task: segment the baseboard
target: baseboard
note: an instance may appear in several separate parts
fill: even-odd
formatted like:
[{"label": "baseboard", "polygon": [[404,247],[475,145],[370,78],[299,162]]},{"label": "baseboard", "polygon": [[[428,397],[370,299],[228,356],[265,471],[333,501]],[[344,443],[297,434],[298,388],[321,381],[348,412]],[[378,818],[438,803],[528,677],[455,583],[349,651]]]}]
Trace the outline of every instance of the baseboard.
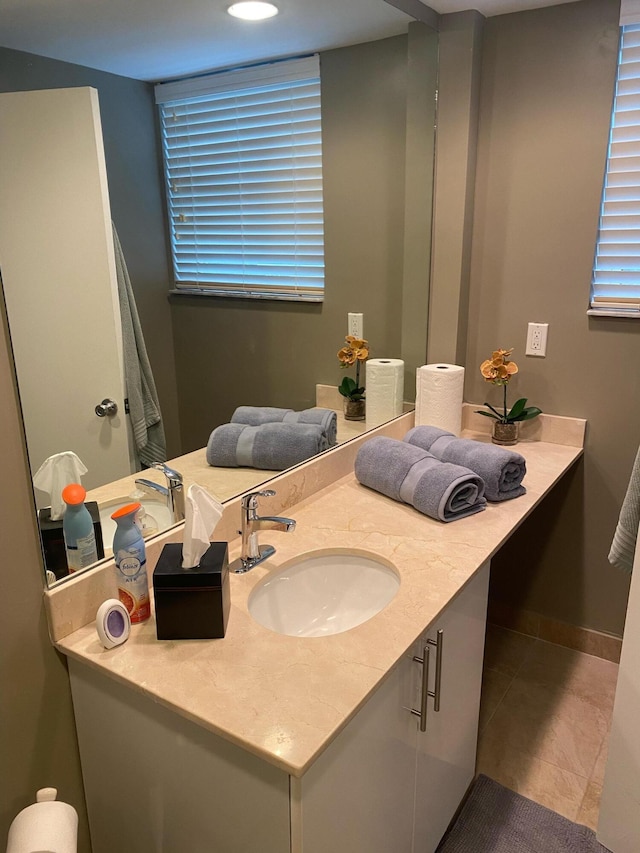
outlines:
[{"label": "baseboard", "polygon": [[488,622],[517,632],[617,663],[619,662],[622,645],[622,638],[591,629],[562,622],[528,610],[518,609],[499,601],[490,601],[488,608]]}]

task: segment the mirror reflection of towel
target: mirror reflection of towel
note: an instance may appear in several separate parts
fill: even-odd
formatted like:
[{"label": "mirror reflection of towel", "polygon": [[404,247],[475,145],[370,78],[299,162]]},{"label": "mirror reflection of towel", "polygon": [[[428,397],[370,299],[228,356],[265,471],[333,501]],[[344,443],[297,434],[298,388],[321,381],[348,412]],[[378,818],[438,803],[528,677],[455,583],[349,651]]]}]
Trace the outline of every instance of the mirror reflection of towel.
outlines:
[{"label": "mirror reflection of towel", "polygon": [[211,433],[206,450],[206,458],[209,465],[217,467],[250,467],[268,470],[283,470],[304,461],[329,447],[328,440],[320,424],[267,423],[256,426],[234,423],[220,425]]},{"label": "mirror reflection of towel", "polygon": [[112,223],[118,292],[122,327],[124,369],[131,424],[136,452],[142,466],[147,468],[154,462],[163,462],[167,460],[166,444],[159,401],[135,301],[133,290],[119,239],[115,227]]},{"label": "mirror reflection of towel", "polygon": [[337,442],[337,413],[330,409],[318,407],[306,409],[298,412],[291,409],[272,407],[239,406],[234,412],[231,418],[231,423],[240,423],[255,426],[267,423],[281,422],[286,423],[315,424],[321,425],[327,437],[329,446],[335,446]]}]

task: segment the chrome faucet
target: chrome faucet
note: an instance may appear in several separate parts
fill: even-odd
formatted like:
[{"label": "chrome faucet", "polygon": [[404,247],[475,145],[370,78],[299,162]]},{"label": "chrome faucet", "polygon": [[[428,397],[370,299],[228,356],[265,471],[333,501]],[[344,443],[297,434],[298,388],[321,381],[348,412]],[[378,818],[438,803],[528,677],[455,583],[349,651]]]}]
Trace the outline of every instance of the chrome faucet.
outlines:
[{"label": "chrome faucet", "polygon": [[295,520],[286,517],[266,516],[261,517],[257,515],[258,497],[270,497],[276,494],[272,489],[249,493],[243,497],[241,502],[242,520],[241,528],[238,532],[242,537],[241,556],[231,564],[230,569],[236,573],[245,573],[275,553],[275,548],[270,545],[259,545],[258,534],[261,529],[276,530],[287,532],[294,530],[296,525]]},{"label": "chrome faucet", "polygon": [[135,479],[135,485],[148,495],[160,494],[166,499],[167,505],[171,512],[174,523],[184,520],[185,516],[184,488],[182,475],[162,462],[153,462],[149,467],[162,471],[167,479],[167,487],[143,478]]}]

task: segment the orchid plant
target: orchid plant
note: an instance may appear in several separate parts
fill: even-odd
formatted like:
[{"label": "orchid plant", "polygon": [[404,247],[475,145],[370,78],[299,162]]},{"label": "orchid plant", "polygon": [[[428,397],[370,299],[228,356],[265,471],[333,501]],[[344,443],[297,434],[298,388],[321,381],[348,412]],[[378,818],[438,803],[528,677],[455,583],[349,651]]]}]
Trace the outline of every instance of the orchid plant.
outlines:
[{"label": "orchid plant", "polygon": [[502,424],[509,424],[532,419],[542,413],[538,407],[526,407],[527,399],[523,398],[517,400],[509,411],[507,405],[507,386],[511,379],[518,371],[518,365],[510,358],[513,351],[512,349],[500,349],[493,352],[491,358],[484,361],[479,368],[486,382],[503,387],[503,406],[501,412],[488,403],[483,404],[491,411],[478,410],[477,413],[493,419]]},{"label": "orchid plant", "polygon": [[367,341],[348,334],[345,339],[345,345],[338,351],[337,355],[343,369],[349,368],[355,364],[356,370],[355,380],[351,377],[345,376],[338,388],[341,395],[354,402],[364,399],[365,388],[360,386],[360,372],[361,364],[369,358],[369,345]]}]

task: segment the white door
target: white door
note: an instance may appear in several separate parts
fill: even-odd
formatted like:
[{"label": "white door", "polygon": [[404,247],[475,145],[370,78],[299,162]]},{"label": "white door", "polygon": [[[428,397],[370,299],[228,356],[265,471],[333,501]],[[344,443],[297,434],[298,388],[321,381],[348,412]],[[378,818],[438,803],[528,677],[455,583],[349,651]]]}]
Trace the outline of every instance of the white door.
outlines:
[{"label": "white door", "polygon": [[598,840],[613,853],[636,853],[640,848],[640,730],[638,719],[640,708],[640,546],[637,545],[628,603],[609,744],[607,762],[601,800],[597,836]]},{"label": "white door", "polygon": [[[437,648],[427,643],[427,638],[437,642],[437,631],[441,631],[442,650],[439,711],[435,711],[435,697],[427,700],[426,731],[418,733],[413,852],[418,853],[433,853],[474,777],[475,769],[488,594],[489,568],[488,562],[424,635],[416,650],[418,658],[423,656],[425,644],[430,651],[428,690],[437,693]],[[416,696],[416,708],[420,699]]]},{"label": "white door", "polygon": [[[50,455],[72,449],[89,469],[82,482],[88,489],[131,473],[124,399],[121,335],[109,201],[97,91],[90,87],[0,94],[0,265],[32,472]],[[115,417],[97,417],[94,407],[109,397],[119,406]]]}]

